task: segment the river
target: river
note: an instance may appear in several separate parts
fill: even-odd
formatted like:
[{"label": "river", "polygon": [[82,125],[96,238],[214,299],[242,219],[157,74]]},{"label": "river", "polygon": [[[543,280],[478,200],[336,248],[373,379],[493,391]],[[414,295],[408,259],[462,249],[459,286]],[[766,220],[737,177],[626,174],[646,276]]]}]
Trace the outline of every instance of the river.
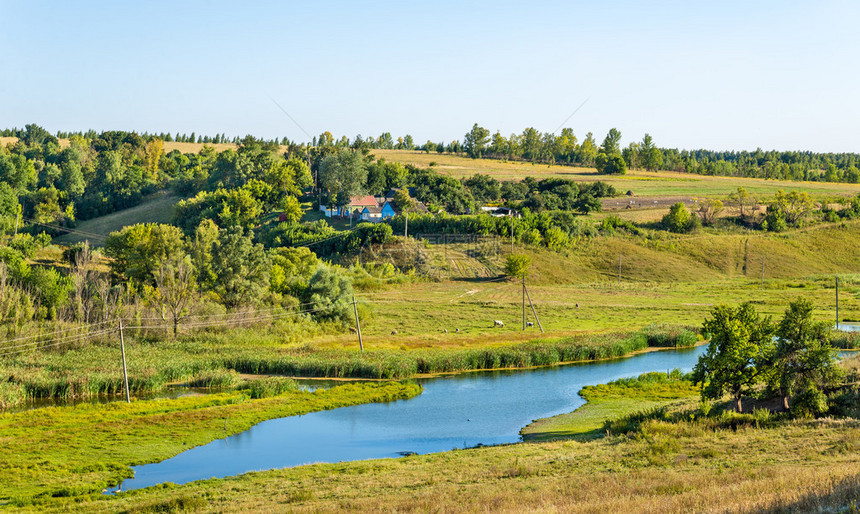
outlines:
[{"label": "river", "polygon": [[572,411],[585,402],[577,393],[584,386],[602,383],[651,371],[691,370],[705,346],[692,349],[655,351],[622,359],[536,369],[466,373],[421,380],[424,392],[415,398],[386,403],[366,404],[265,421],[244,432],[191,449],[165,461],[134,467],[135,477],[120,484],[122,492],[167,482],[184,483],[197,480],[238,475],[246,472],[288,467],[320,462],[336,462],[378,458],[394,458],[412,452],[421,454],[475,446],[519,442],[519,430],[536,419]]}]

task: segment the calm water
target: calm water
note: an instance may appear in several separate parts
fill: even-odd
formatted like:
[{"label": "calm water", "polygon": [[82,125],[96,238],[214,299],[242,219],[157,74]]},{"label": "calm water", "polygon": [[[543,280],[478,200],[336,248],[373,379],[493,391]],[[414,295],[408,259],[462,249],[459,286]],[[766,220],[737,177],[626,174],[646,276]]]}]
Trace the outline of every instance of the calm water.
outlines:
[{"label": "calm water", "polygon": [[121,486],[122,491],[146,487],[165,482],[183,483],[210,478],[219,478],[254,471],[288,467],[317,462],[335,462],[401,456],[402,452],[429,453],[473,446],[518,442],[520,429],[536,419],[571,411],[585,402],[576,394],[585,385],[597,384],[650,371],[691,370],[698,357],[705,350],[704,346],[693,349],[652,352],[620,360],[533,370],[471,373],[422,381],[424,393],[412,399],[380,404],[367,404],[265,421],[242,433],[191,449],[165,461],[134,467],[135,478],[124,481]]}]

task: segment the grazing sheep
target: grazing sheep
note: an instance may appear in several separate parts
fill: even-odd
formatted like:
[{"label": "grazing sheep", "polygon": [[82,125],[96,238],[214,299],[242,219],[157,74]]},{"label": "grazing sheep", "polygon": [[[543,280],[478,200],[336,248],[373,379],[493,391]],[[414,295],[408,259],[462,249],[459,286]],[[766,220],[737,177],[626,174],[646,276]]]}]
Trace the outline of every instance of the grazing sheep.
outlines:
[{"label": "grazing sheep", "polygon": [[398,333],[397,330],[392,330],[391,333],[391,335],[396,335]]},{"label": "grazing sheep", "polygon": [[504,322],[499,320],[495,320],[494,323],[494,327],[504,327]]},{"label": "grazing sheep", "polygon": [[443,329],[443,333],[447,334],[448,332],[448,330],[447,329]]},{"label": "grazing sheep", "polygon": [[527,327],[533,327],[534,325],[534,323],[532,322],[527,322]]},{"label": "grazing sheep", "polygon": [[455,332],[458,333],[460,332],[459,328],[457,328],[456,327]]}]

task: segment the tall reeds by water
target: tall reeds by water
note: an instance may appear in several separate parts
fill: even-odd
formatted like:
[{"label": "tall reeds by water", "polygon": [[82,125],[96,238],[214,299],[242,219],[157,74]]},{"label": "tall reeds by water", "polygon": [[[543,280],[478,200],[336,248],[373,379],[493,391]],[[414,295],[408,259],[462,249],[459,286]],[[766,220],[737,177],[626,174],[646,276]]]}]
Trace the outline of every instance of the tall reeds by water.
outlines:
[{"label": "tall reeds by water", "polygon": [[[539,339],[524,343],[475,349],[371,350],[360,354],[350,350],[318,350],[308,347],[282,349],[274,345],[262,352],[261,345],[268,346],[271,335],[259,334],[252,344],[228,345],[222,334],[201,334],[182,341],[138,341],[127,346],[129,365],[129,387],[133,394],[157,393],[170,383],[182,383],[199,387],[230,388],[242,386],[240,374],[372,379],[405,379],[416,375],[507,368],[524,368],[621,357],[647,348],[659,330],[652,327],[648,332],[582,335]],[[65,351],[39,352],[0,362],[0,409],[33,398],[69,399],[121,394],[122,386],[119,349],[109,342]],[[664,335],[660,341],[671,341],[671,335]]]}]

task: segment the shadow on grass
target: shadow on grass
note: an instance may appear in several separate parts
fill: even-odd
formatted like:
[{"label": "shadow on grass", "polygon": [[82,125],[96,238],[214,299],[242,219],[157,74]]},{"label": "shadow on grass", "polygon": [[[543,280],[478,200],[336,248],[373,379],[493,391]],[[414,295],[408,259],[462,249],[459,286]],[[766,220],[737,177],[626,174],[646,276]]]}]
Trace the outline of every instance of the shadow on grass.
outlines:
[{"label": "shadow on grass", "polygon": [[494,277],[454,277],[450,280],[457,282],[482,283],[489,282],[501,282],[505,275],[498,275]]}]

